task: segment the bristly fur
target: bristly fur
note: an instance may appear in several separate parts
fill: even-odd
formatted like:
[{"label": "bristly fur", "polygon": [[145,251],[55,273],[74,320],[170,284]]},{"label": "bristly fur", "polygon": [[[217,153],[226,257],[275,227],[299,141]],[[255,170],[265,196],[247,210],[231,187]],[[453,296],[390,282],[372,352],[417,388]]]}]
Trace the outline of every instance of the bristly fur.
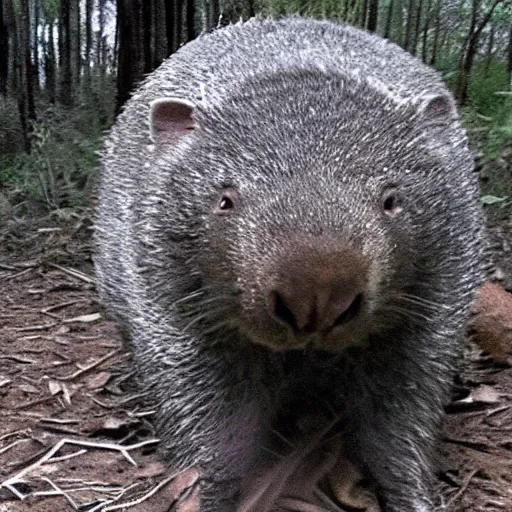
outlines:
[{"label": "bristly fur", "polygon": [[[204,512],[233,512],[241,481],[249,469],[277,413],[286,403],[292,410],[295,396],[313,403],[319,398],[337,413],[343,411],[347,456],[377,483],[384,512],[431,512],[430,486],[433,447],[461,348],[464,326],[474,291],[484,278],[483,218],[478,205],[478,186],[466,138],[455,114],[429,119],[422,106],[438,95],[453,101],[437,73],[390,42],[352,28],[292,17],[280,21],[254,20],[204,35],[183,47],[145,80],[126,105],[105,144],[97,228],[98,253],[95,259],[101,290],[112,310],[130,330],[138,374],[158,406],[159,428],[169,462],[179,468],[198,466],[206,473],[202,497]],[[360,255],[368,265],[366,316],[347,337],[367,345],[329,354],[308,351],[276,351],[266,347],[266,340],[286,348],[291,334],[265,317],[262,296],[268,277],[284,252],[305,249],[313,254],[341,244]],[[193,103],[196,128],[173,147],[158,149],[150,141],[148,120],[151,101],[166,97],[181,98]],[[394,219],[385,218],[377,207],[382,188],[389,185],[397,186],[404,198],[403,212]],[[241,202],[236,214],[219,220],[211,214],[223,186],[237,189]]]}]

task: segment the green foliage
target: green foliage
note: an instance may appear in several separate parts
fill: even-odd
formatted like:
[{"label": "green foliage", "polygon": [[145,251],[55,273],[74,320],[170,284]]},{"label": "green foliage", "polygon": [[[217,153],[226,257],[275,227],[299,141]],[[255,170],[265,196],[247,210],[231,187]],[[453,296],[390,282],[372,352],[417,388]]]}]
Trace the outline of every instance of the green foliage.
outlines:
[{"label": "green foliage", "polygon": [[43,0],[42,5],[43,12],[45,17],[47,21],[54,20],[58,17],[60,2],[59,4],[59,0]]},{"label": "green foliage", "polygon": [[477,161],[481,178],[482,196],[481,200],[489,214],[496,219],[509,218],[512,210],[512,180],[510,164],[512,160],[512,94],[494,94],[488,98],[483,96],[481,100],[482,110],[493,115],[486,116],[480,115],[473,100],[473,105],[463,110],[462,118],[470,136],[471,145],[477,155]]},{"label": "green foliage", "polygon": [[484,61],[480,60],[474,66],[469,94],[469,103],[480,115],[491,117],[500,117],[506,102],[505,97],[494,94],[499,91],[503,91],[507,90],[508,84],[508,78],[506,66],[505,62],[492,62],[486,74]]},{"label": "green foliage", "polygon": [[[87,190],[95,173],[103,131],[111,121],[111,115],[102,114],[101,102],[92,95],[90,100],[71,110],[53,106],[48,106],[34,127],[31,135],[32,149],[29,154],[22,152],[21,140],[11,152],[2,147],[2,140],[0,137],[0,193],[4,194],[13,206],[20,206],[21,212],[42,214],[83,205],[87,199]],[[4,125],[8,125],[9,133],[20,133],[15,106],[11,105],[1,110],[0,134]],[[104,93],[104,98],[113,106],[113,88],[111,83]]]}]

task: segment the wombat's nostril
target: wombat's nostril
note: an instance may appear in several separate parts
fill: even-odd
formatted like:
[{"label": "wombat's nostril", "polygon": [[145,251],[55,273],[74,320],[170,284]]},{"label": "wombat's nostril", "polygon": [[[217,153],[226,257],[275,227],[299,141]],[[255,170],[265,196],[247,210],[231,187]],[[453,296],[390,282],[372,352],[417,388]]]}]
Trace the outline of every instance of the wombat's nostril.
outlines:
[{"label": "wombat's nostril", "polygon": [[267,299],[268,311],[275,319],[288,326],[297,334],[310,334],[318,332],[328,332],[334,327],[346,324],[358,315],[362,307],[363,295],[359,290],[354,290],[347,284],[339,286],[333,286],[326,289],[322,287],[316,287],[314,283],[309,283],[305,290],[303,279],[296,279],[289,282],[269,292]]},{"label": "wombat's nostril", "polygon": [[342,325],[347,323],[355,317],[359,312],[361,308],[362,300],[362,294],[358,294],[346,310],[341,313],[338,317],[334,323],[334,326]]},{"label": "wombat's nostril", "polygon": [[281,294],[277,291],[274,290],[269,293],[267,301],[268,305],[269,311],[275,318],[288,325],[294,330],[298,328],[296,319],[291,309],[287,305],[284,299]]}]

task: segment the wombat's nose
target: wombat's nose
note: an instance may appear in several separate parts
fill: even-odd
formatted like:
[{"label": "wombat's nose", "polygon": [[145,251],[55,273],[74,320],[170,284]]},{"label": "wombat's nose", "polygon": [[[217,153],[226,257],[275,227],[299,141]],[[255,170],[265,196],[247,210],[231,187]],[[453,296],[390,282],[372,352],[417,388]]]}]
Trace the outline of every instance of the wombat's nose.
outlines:
[{"label": "wombat's nose", "polygon": [[365,268],[358,260],[337,254],[330,254],[322,257],[317,255],[315,259],[308,257],[299,261],[286,261],[278,274],[276,285],[267,293],[267,305],[270,314],[279,321],[288,325],[297,333],[329,332],[333,328],[347,323],[358,315],[361,310],[364,294]]}]

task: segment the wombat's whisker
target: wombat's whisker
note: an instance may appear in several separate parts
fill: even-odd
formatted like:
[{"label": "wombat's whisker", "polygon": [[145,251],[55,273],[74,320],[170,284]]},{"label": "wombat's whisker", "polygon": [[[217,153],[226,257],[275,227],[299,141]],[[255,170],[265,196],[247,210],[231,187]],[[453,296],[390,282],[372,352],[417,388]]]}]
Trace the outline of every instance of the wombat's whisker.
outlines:
[{"label": "wombat's whisker", "polygon": [[217,315],[217,311],[207,311],[200,315],[195,316],[183,329],[183,332],[188,332],[189,329],[196,324],[204,320],[209,318],[216,317]]},{"label": "wombat's whisker", "polygon": [[204,295],[208,291],[204,289],[200,289],[180,299],[173,302],[173,306],[177,305],[191,301],[199,297],[205,296]]},{"label": "wombat's whisker", "polygon": [[402,315],[402,316],[414,321],[421,321],[422,323],[425,321],[429,322],[432,318],[431,316],[427,315],[415,310],[409,309],[402,307],[392,304],[394,305],[388,305],[383,309],[387,312],[393,312]]},{"label": "wombat's whisker", "polygon": [[320,500],[324,506],[329,507],[326,509],[319,509],[319,512],[347,512],[346,509],[343,509],[334,502],[331,499],[320,487],[316,486],[314,492],[314,496]]},{"label": "wombat's whisker", "polygon": [[438,302],[434,302],[415,295],[401,293],[396,296],[398,300],[402,299],[405,302],[410,302],[411,304],[415,304],[430,309],[434,311],[438,311],[442,309],[447,309],[446,305]]},{"label": "wombat's whisker", "polygon": [[278,431],[277,429],[273,428],[272,428],[268,431],[275,435],[282,441],[290,447],[293,448],[295,448],[295,444],[285,436]]}]

